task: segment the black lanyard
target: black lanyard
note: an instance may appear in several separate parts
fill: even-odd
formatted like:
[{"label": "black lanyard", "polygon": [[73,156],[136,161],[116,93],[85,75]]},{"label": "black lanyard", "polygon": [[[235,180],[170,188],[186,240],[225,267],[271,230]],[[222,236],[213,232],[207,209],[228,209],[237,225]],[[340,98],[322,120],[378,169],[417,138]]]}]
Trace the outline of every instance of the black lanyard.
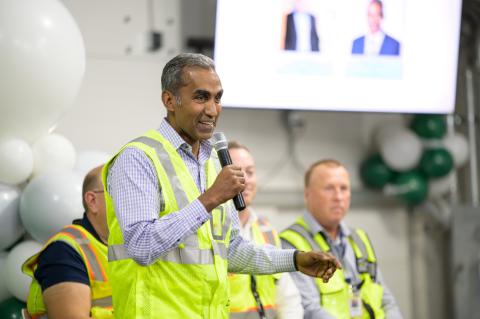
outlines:
[{"label": "black lanyard", "polygon": [[251,287],[252,293],[256,301],[257,305],[257,310],[261,319],[267,319],[266,315],[265,310],[259,296],[256,286],[256,281],[254,276],[252,275],[250,276],[251,280]]}]

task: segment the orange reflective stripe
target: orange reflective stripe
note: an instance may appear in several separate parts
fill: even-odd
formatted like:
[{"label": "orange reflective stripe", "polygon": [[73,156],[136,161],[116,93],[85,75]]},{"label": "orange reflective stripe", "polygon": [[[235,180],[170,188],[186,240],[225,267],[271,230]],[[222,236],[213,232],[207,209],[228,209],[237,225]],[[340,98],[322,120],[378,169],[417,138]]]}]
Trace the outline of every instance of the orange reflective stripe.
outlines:
[{"label": "orange reflective stripe", "polygon": [[269,231],[271,232],[264,232],[263,235],[265,239],[266,242],[272,245],[276,245],[275,240],[275,236],[273,231]]},{"label": "orange reflective stripe", "polygon": [[[265,243],[273,245],[276,245],[275,238],[276,233],[275,233],[274,229],[270,226],[270,224],[266,218],[258,218],[257,223],[258,221],[259,228]],[[269,231],[264,231],[264,230],[268,230]]]},{"label": "orange reflective stripe", "polygon": [[82,231],[75,227],[71,226],[68,226],[62,230],[61,233],[70,237],[77,241],[81,249],[85,259],[87,266],[87,270],[89,267],[89,272],[91,275],[91,279],[100,281],[107,282],[107,278],[106,273],[101,264],[99,257],[88,238]]},{"label": "orange reflective stripe", "polygon": [[265,243],[270,244],[271,244],[270,237],[266,232],[261,232],[262,234],[263,240],[264,238]]},{"label": "orange reflective stripe", "polygon": [[102,266],[101,262],[97,253],[96,252],[96,251],[90,241],[88,245],[88,246],[93,254],[97,264],[98,264],[102,277],[103,281],[102,279],[103,282],[107,282],[108,280],[106,273],[103,267]]},{"label": "orange reflective stripe", "polygon": [[[80,252],[85,263],[90,280],[92,280],[96,277],[94,275],[89,261],[82,248],[80,251]],[[69,233],[61,231],[62,235],[68,236],[69,237],[73,240],[74,240],[78,239],[73,235]]]}]

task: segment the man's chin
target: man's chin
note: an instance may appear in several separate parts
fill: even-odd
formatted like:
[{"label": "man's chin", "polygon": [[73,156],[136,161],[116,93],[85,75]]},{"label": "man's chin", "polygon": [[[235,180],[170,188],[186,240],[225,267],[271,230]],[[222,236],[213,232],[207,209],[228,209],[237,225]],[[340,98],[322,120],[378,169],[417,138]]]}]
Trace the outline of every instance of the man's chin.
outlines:
[{"label": "man's chin", "polygon": [[207,132],[198,132],[198,134],[199,140],[204,141],[202,140],[207,140],[211,138],[213,136],[214,130]]}]

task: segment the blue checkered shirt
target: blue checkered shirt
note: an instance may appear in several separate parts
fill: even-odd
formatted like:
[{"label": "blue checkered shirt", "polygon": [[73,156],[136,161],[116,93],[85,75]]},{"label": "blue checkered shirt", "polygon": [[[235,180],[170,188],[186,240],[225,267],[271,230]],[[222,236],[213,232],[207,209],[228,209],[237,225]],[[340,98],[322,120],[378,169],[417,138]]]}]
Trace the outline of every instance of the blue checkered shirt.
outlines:
[{"label": "blue checkered shirt", "polygon": [[[206,222],[210,219],[211,215],[197,198],[181,210],[159,217],[161,199],[161,190],[155,169],[152,163],[143,152],[133,147],[129,147],[122,151],[117,157],[107,173],[107,189],[112,198],[117,219],[120,225],[128,254],[138,263],[142,265],[149,265],[155,262],[158,258],[176,247],[188,236],[192,234]],[[240,235],[239,221],[237,212],[232,210],[232,228],[230,245],[228,255],[228,270],[231,272],[261,274],[294,271],[293,255],[294,249],[283,250],[265,246],[261,247],[243,239]],[[198,159],[192,154],[192,149],[164,119],[161,123],[158,130],[175,148],[187,166],[197,186],[202,193],[206,191],[206,177],[204,165],[209,158],[212,150],[212,145],[206,140],[201,142]]]}]

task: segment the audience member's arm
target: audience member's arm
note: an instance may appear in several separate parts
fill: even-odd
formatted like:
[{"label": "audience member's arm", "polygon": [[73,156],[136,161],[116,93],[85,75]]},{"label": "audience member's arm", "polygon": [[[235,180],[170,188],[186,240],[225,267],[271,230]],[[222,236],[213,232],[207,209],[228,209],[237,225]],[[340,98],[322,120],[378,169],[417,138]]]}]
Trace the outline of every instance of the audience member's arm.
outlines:
[{"label": "audience member's arm", "polygon": [[90,286],[84,284],[72,282],[64,282],[52,286],[46,289],[43,293],[43,299],[47,310],[48,318],[51,319],[86,319],[90,318],[91,300]]}]

